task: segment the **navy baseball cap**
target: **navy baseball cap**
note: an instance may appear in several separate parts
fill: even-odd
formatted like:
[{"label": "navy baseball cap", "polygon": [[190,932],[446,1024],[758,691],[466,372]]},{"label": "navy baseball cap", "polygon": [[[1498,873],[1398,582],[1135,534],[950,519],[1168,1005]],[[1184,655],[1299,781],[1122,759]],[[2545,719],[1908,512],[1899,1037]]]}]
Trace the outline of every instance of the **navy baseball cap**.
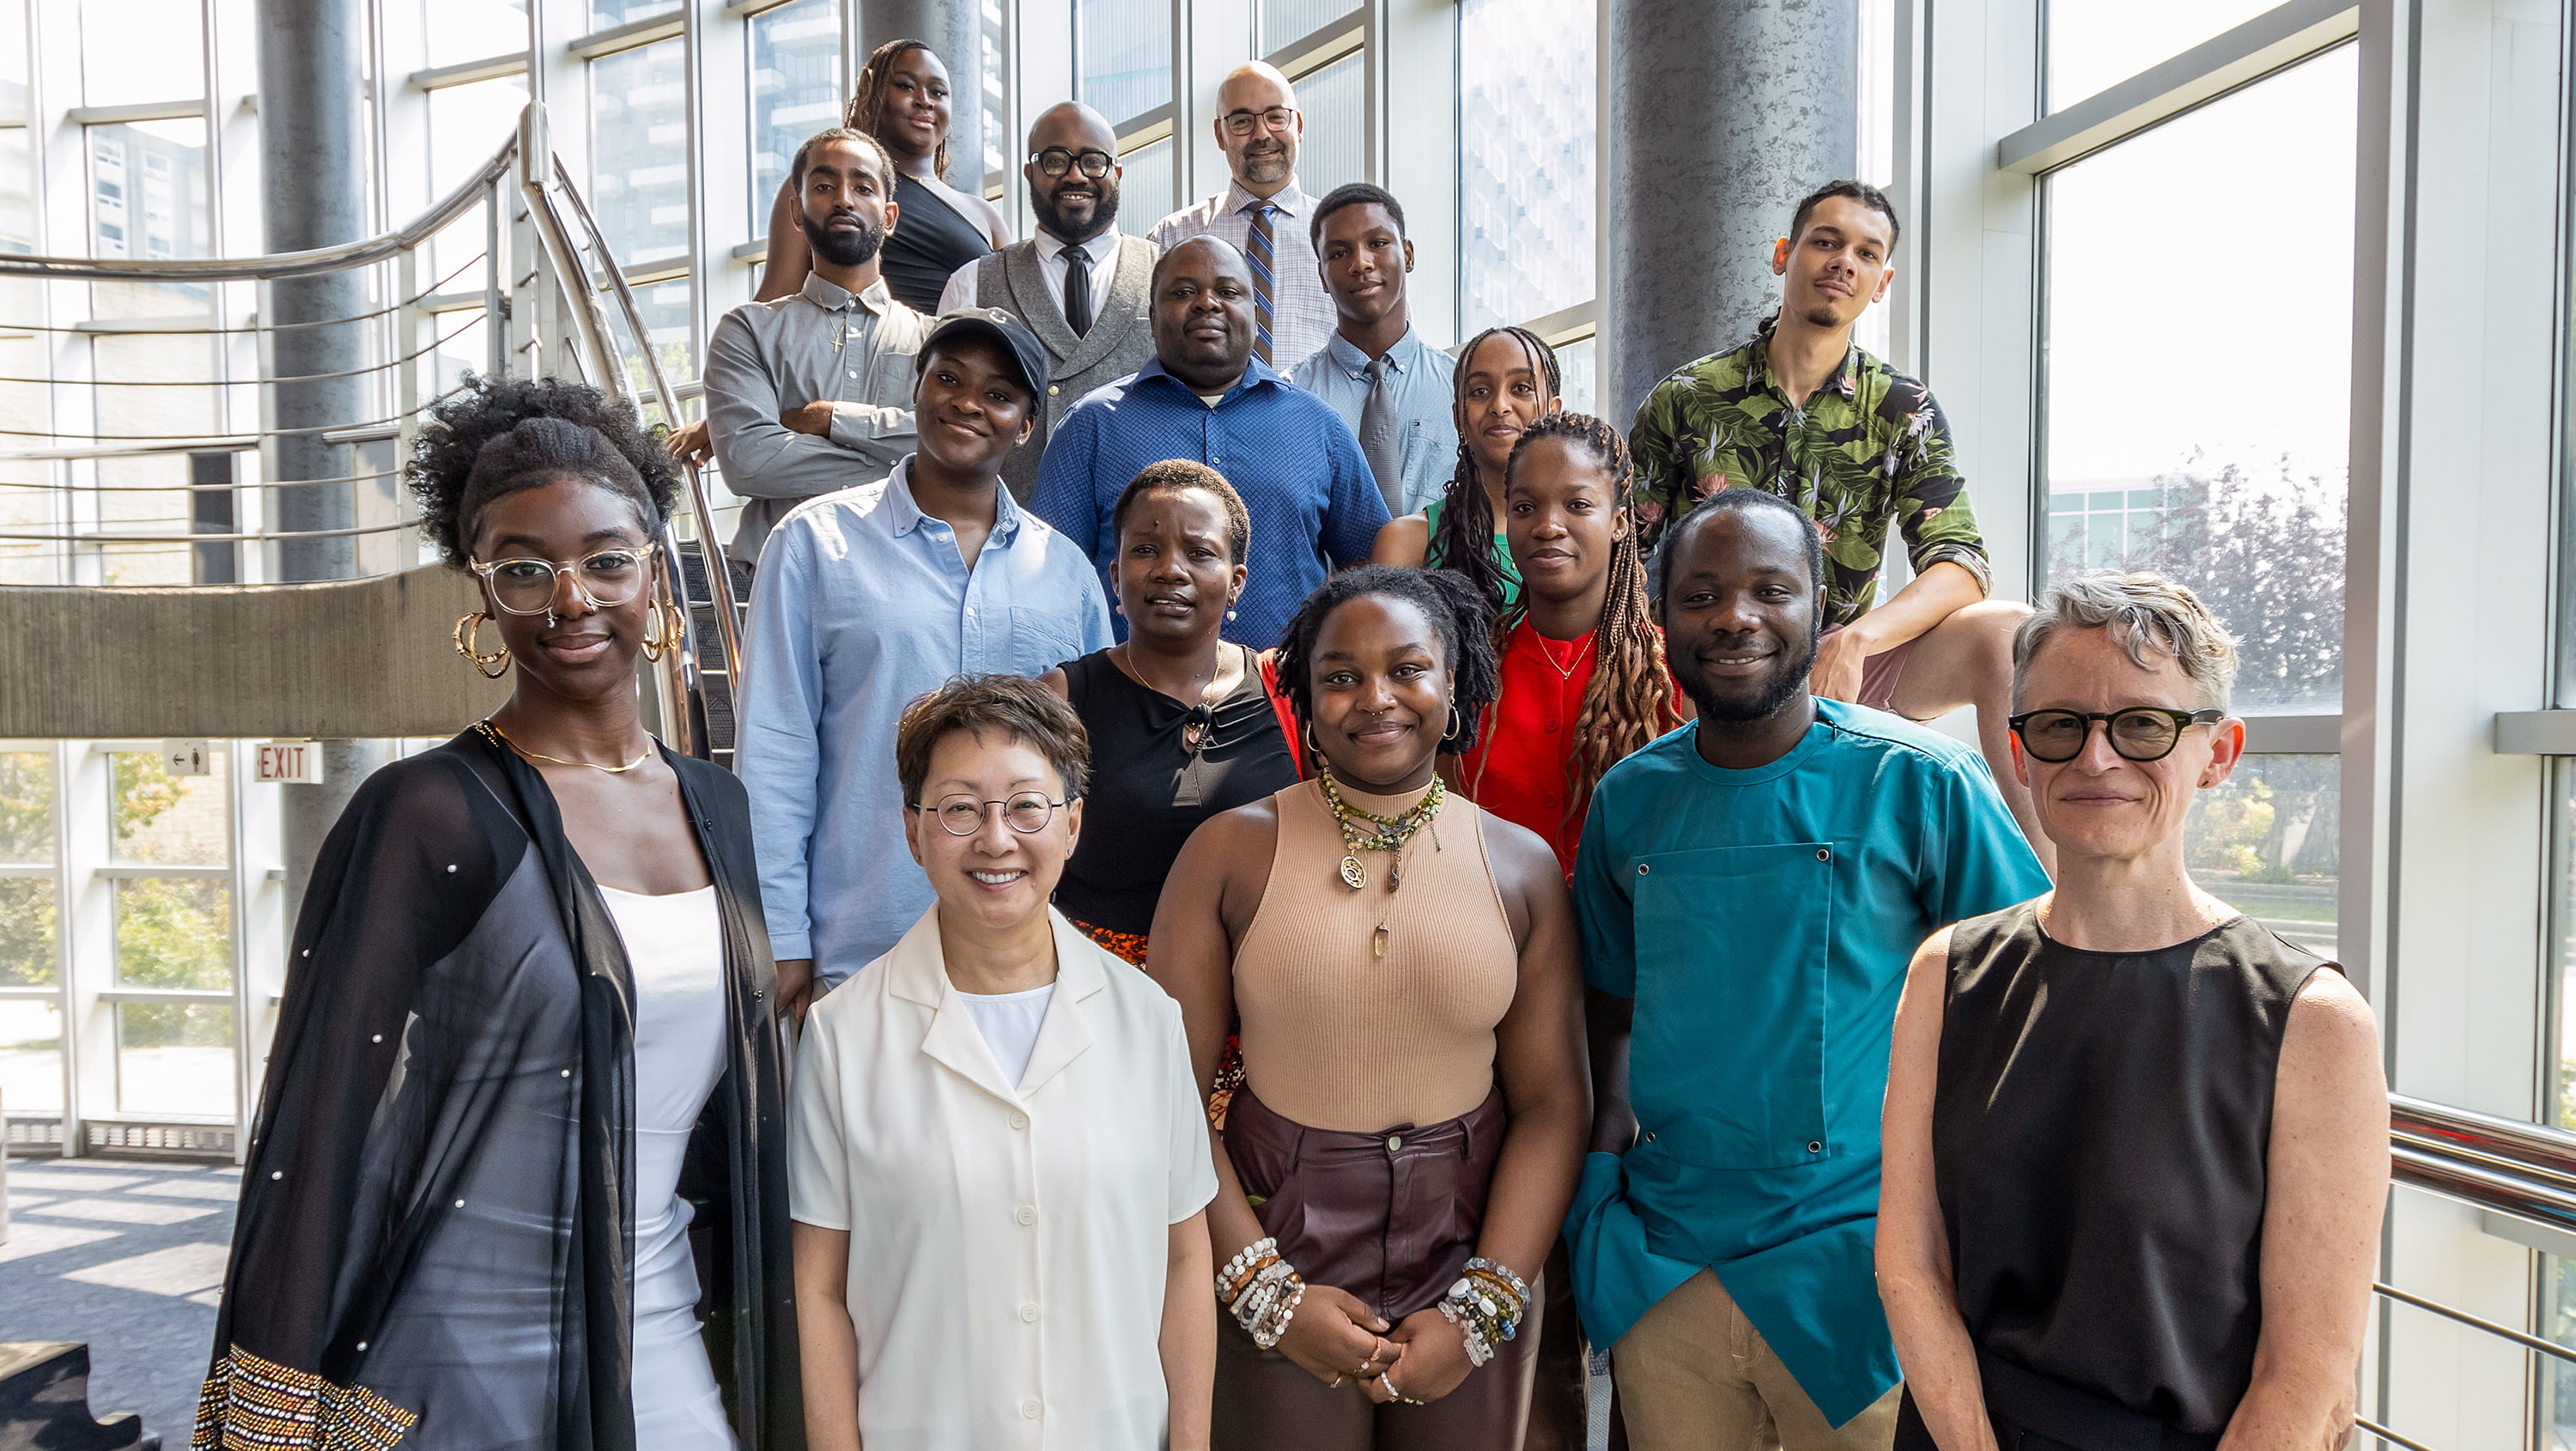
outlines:
[{"label": "navy baseball cap", "polygon": [[1033,397],[1044,397],[1049,379],[1049,361],[1043,345],[1027,326],[1007,312],[999,309],[963,309],[943,316],[915,354],[915,371],[918,378],[933,351],[946,343],[972,338],[996,341],[1017,366],[1021,381]]}]

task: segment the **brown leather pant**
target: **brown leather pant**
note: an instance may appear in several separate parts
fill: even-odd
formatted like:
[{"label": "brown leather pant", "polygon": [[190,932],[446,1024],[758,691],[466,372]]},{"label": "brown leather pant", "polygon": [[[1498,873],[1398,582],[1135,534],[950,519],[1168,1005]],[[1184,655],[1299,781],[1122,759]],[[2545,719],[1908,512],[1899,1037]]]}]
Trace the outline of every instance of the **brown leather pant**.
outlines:
[{"label": "brown leather pant", "polygon": [[[1224,1133],[1230,1159],[1263,1227],[1305,1281],[1343,1289],[1391,1322],[1436,1304],[1473,1254],[1507,1120],[1498,1091],[1468,1115],[1426,1127],[1402,1124],[1372,1135],[1310,1129],[1278,1117],[1246,1089],[1236,1091]],[[1352,1382],[1332,1389],[1277,1350],[1260,1350],[1234,1325],[1220,1321],[1213,1419],[1218,1451],[1520,1451],[1547,1293],[1542,1276],[1532,1275],[1533,1302],[1517,1334],[1451,1394],[1426,1406],[1376,1405]]]}]

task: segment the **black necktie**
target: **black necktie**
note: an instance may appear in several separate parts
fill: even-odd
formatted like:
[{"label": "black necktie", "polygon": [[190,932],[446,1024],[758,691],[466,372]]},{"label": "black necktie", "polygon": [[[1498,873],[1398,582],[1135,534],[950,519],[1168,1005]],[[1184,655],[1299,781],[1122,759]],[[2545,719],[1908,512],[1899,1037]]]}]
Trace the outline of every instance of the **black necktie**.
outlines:
[{"label": "black necktie", "polygon": [[1063,293],[1065,318],[1072,332],[1078,336],[1086,336],[1093,320],[1089,288],[1089,256],[1081,245],[1066,246],[1059,255],[1066,265]]}]

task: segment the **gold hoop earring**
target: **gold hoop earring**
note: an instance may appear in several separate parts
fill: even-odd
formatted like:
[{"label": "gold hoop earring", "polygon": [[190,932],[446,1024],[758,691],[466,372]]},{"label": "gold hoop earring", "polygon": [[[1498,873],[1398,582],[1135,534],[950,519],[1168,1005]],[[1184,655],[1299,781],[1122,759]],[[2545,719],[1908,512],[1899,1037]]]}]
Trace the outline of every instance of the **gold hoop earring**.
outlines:
[{"label": "gold hoop earring", "polygon": [[1310,766],[1323,762],[1326,758],[1320,746],[1315,740],[1311,720],[1304,724],[1301,739]]},{"label": "gold hoop earring", "polygon": [[492,653],[481,653],[475,648],[480,624],[492,618],[488,612],[479,610],[461,617],[456,623],[452,635],[456,650],[473,665],[485,679],[498,679],[508,671],[512,659],[505,645]]},{"label": "gold hoop earring", "polygon": [[[648,661],[658,662],[681,645],[684,637],[685,623],[676,607],[666,601],[657,599],[652,603],[648,616],[648,628],[641,642],[642,653]],[[660,639],[655,636],[655,629],[660,630]]]},{"label": "gold hoop earring", "polygon": [[1459,739],[1463,726],[1463,717],[1453,702],[1449,707],[1449,723],[1447,731],[1441,739],[1441,744],[1446,745]]}]

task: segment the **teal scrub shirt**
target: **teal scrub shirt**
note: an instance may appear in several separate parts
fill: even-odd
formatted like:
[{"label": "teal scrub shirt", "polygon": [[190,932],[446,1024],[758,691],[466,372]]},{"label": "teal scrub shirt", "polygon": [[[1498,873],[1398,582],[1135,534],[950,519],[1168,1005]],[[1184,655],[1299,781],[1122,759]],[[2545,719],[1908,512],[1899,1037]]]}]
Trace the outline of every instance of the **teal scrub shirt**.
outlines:
[{"label": "teal scrub shirt", "polygon": [[1573,883],[1590,985],[1634,1001],[1629,1088],[1642,1136],[1624,1155],[1590,1154],[1567,1223],[1580,1316],[1594,1345],[1611,1346],[1659,1299],[1708,1266],[1830,1422],[1844,1424],[1895,1385],[1900,1374],[1873,1277],[1874,1232],[1880,1174],[1880,1121],[1894,1015],[1913,951],[1936,929],[2037,896],[2050,884],[1975,749],[1886,713],[1819,699],[1816,723],[1784,757],[1751,771],[1713,768],[1699,756],[1692,723],[1616,764],[1594,792]]}]

